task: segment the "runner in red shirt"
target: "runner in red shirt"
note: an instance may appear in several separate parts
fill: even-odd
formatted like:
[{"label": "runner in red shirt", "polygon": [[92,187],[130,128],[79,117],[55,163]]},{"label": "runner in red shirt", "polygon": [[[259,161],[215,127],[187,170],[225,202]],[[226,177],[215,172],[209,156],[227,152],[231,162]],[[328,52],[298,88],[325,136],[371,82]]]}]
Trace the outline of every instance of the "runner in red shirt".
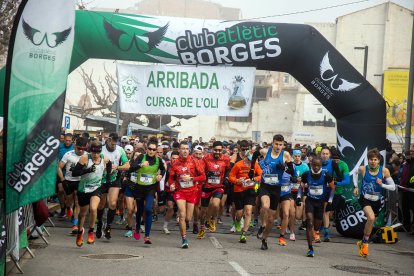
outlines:
[{"label": "runner in red shirt", "polygon": [[204,222],[207,216],[210,233],[216,231],[216,219],[219,209],[220,202],[224,192],[224,185],[225,175],[230,168],[230,158],[227,156],[222,154],[223,149],[223,145],[221,141],[215,141],[213,144],[213,153],[206,154],[203,158],[205,171],[207,180],[206,181],[202,188],[201,201],[201,214],[200,218],[201,228],[198,234],[198,239],[204,238],[205,234],[205,229]]},{"label": "runner in red shirt", "polygon": [[[194,207],[193,218],[193,234],[198,234],[199,232],[198,222],[200,218],[201,199],[202,191],[202,187],[205,182],[196,182],[197,187],[198,189],[196,202]],[[199,161],[201,166],[204,168],[205,165],[203,159],[203,147],[199,145],[196,145],[193,151],[192,156]],[[203,225],[203,222],[200,224]],[[187,224],[187,228],[188,230],[188,226]]]},{"label": "runner in red shirt", "polygon": [[203,168],[198,161],[189,155],[189,147],[187,142],[181,142],[179,150],[180,155],[178,160],[173,163],[172,164],[168,181],[171,191],[175,191],[174,196],[178,209],[180,232],[182,236],[182,248],[188,248],[188,243],[186,235],[186,220],[190,221],[192,217],[198,189],[194,182],[205,181],[206,177],[204,173]]}]

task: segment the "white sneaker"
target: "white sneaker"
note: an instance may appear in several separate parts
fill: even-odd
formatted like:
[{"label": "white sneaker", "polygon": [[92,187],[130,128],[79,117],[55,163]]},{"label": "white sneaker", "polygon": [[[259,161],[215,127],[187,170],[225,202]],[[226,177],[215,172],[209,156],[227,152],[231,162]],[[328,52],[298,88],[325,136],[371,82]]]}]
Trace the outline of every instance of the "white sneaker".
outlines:
[{"label": "white sneaker", "polygon": [[235,225],[233,224],[230,230],[230,232],[235,233],[236,232]]},{"label": "white sneaker", "polygon": [[141,232],[145,232],[145,226],[144,225],[140,225],[140,228]]},{"label": "white sneaker", "polygon": [[164,227],[162,231],[164,234],[170,234],[170,230],[169,232],[168,228]]},{"label": "white sneaker", "polygon": [[292,233],[291,232],[289,240],[294,241],[296,240],[295,235],[296,234]]}]

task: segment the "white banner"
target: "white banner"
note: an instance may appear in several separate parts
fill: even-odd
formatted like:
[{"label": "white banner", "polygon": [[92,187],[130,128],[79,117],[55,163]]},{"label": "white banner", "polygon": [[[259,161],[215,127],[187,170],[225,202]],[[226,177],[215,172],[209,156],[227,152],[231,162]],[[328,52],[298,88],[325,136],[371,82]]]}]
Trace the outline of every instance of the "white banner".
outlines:
[{"label": "white banner", "polygon": [[191,115],[238,116],[236,117],[249,116],[255,77],[255,68],[249,67],[185,66],[153,65],[130,65],[117,63],[118,85],[121,112],[143,114]]}]

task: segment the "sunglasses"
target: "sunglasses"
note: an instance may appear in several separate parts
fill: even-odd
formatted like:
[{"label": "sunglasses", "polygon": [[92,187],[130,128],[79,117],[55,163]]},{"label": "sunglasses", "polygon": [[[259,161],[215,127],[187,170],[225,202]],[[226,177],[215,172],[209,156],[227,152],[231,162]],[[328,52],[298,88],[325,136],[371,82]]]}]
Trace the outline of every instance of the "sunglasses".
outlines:
[{"label": "sunglasses", "polygon": [[148,151],[156,151],[156,148],[147,148]]},{"label": "sunglasses", "polygon": [[222,152],[222,149],[213,149],[214,152]]}]

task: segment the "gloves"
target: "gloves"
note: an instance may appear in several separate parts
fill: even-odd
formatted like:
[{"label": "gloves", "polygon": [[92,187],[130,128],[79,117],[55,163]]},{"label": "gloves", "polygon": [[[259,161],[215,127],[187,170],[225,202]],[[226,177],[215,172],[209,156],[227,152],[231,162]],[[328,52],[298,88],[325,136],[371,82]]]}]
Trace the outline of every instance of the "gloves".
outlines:
[{"label": "gloves", "polygon": [[284,164],[280,163],[280,160],[278,164],[276,164],[276,169],[279,170],[284,170],[285,168]]},{"label": "gloves", "polygon": [[249,179],[253,179],[254,177],[254,170],[252,169],[250,169],[248,173],[248,175]]},{"label": "gloves", "polygon": [[290,174],[291,175],[295,174],[294,173],[294,171],[293,162],[288,162],[287,165],[286,173]]},{"label": "gloves", "polygon": [[300,197],[297,197],[295,200],[296,207],[297,205],[298,207],[302,205],[302,201]]}]

